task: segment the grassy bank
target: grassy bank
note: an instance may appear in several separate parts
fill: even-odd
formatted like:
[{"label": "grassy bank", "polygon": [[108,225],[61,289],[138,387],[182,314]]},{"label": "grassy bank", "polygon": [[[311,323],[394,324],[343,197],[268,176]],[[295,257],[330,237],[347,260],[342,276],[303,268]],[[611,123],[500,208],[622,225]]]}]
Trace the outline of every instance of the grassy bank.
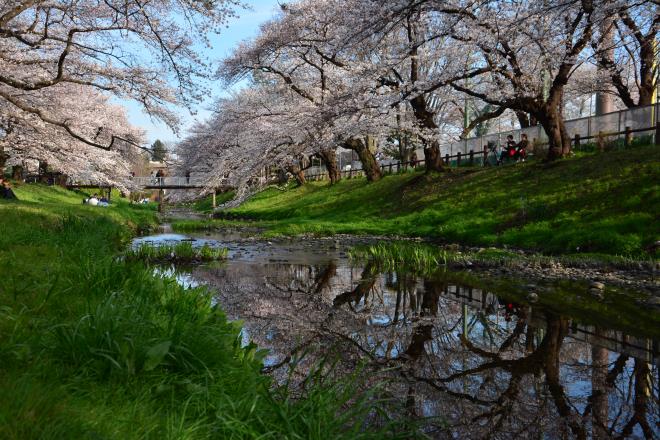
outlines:
[{"label": "grassy bank", "polygon": [[210,292],[202,288],[184,289],[171,278],[155,276],[150,268],[117,257],[135,231],[155,222],[155,211],[148,207],[132,206],[120,201],[110,208],[82,206],[80,195],[61,189],[30,184],[16,187],[19,202],[0,200],[0,395],[0,438],[21,439],[101,438],[105,439],[266,438],[380,438],[390,432],[391,424],[379,431],[363,429],[376,408],[385,406],[373,392],[356,396],[359,378],[342,382],[325,382],[315,375],[302,399],[291,400],[285,390],[271,388],[270,379],[260,373],[262,352],[252,345],[241,347],[239,324],[228,322],[221,310],[212,305]]},{"label": "grassy bank", "polygon": [[596,253],[647,258],[648,247],[660,238],[658,223],[660,216],[660,149],[653,147],[641,147],[633,149],[571,158],[548,164],[534,162],[495,168],[454,170],[450,173],[425,175],[420,172],[386,177],[372,185],[363,179],[344,180],[332,187],[323,182],[315,182],[284,192],[270,189],[256,195],[229,214],[261,221],[272,235],[283,234],[292,235],[304,233],[329,234],[339,233],[423,236],[478,246],[507,245],[557,254]]}]

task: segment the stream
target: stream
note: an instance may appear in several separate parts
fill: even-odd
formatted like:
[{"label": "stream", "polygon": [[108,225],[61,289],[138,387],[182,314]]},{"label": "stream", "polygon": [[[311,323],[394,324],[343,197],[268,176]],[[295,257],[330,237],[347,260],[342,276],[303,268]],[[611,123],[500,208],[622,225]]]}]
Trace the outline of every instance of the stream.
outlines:
[{"label": "stream", "polygon": [[[410,418],[429,418],[424,430],[433,438],[532,438],[553,439],[576,438],[660,438],[659,379],[659,344],[658,311],[641,310],[637,317],[625,292],[611,294],[604,304],[589,296],[585,284],[534,282],[528,280],[490,279],[479,273],[443,271],[423,279],[400,270],[382,273],[371,263],[354,264],[347,256],[347,248],[364,240],[339,241],[330,239],[256,240],[249,232],[229,231],[223,233],[183,235],[168,233],[138,238],[135,242],[168,243],[185,240],[228,248],[228,261],[203,265],[154,268],[157,272],[174,275],[183,286],[206,285],[215,292],[215,299],[231,320],[242,320],[244,345],[252,341],[269,352],[264,357],[264,370],[280,383],[290,380],[292,388],[300,384],[321,358],[337,360],[332,375],[342,376],[358,370],[367,383],[387,381],[388,391],[399,399]],[[537,290],[542,300],[530,304],[519,291]]]}]

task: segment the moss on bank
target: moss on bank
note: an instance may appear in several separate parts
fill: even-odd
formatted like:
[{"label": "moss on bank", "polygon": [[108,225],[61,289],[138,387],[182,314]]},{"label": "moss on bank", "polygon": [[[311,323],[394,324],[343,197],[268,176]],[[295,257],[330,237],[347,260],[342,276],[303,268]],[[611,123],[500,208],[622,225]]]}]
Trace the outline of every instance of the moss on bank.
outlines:
[{"label": "moss on bank", "polygon": [[149,267],[115,258],[139,226],[155,224],[155,210],[118,201],[108,209],[81,205],[81,195],[61,189],[30,184],[15,187],[20,201],[0,201],[0,394],[7,397],[0,400],[0,438],[17,439],[105,438],[110,439],[149,438],[354,438],[409,437],[402,425],[387,424],[379,429],[364,429],[375,409],[384,405],[373,392],[356,394],[360,378],[337,383],[311,380],[307,393],[295,401],[283,391],[271,388],[270,379],[260,373],[263,353],[253,345],[241,346],[240,325],[228,322],[222,311],[212,305],[210,292],[202,288],[184,289],[173,278],[156,276]]},{"label": "moss on bank", "polygon": [[660,217],[660,149],[655,147],[640,147],[635,149],[580,156],[548,164],[531,162],[494,168],[453,170],[449,173],[425,175],[420,171],[406,174],[387,176],[377,183],[368,183],[363,179],[344,180],[332,187],[325,182],[314,182],[286,191],[269,189],[256,195],[239,207],[230,211],[228,215],[260,221],[270,235],[293,235],[305,233],[328,235],[337,233],[422,236],[475,245],[508,245],[557,254],[598,253],[648,258],[651,247],[660,237],[657,224]]}]

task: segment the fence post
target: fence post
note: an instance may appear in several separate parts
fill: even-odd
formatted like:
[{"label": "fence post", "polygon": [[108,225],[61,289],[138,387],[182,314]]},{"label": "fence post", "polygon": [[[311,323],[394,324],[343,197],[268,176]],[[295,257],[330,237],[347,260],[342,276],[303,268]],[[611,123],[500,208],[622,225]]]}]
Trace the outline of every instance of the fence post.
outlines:
[{"label": "fence post", "polygon": [[484,145],[483,148],[483,166],[486,166],[488,158],[488,145]]},{"label": "fence post", "polygon": [[460,167],[461,163],[462,152],[461,154],[460,150],[458,153],[457,151],[457,167]]},{"label": "fence post", "polygon": [[471,149],[469,152],[469,165],[472,166],[474,165],[474,151]]},{"label": "fence post", "polygon": [[630,146],[632,142],[632,131],[631,127],[627,126],[625,128],[625,132],[624,145],[626,148],[630,147]]},{"label": "fence post", "polygon": [[660,146],[660,122],[656,122],[655,139],[655,144],[656,146]]},{"label": "fence post", "polygon": [[449,165],[449,159],[450,157],[448,153],[446,153],[445,158],[445,163],[448,167]]},{"label": "fence post", "polygon": [[575,150],[579,150],[580,148],[580,134],[578,133],[577,132],[574,136],[574,148]]},{"label": "fence post", "polygon": [[393,166],[392,162],[390,162],[389,167],[389,174],[392,174],[393,172]]},{"label": "fence post", "polygon": [[212,196],[212,208],[215,209],[216,207],[216,190],[214,189]]}]

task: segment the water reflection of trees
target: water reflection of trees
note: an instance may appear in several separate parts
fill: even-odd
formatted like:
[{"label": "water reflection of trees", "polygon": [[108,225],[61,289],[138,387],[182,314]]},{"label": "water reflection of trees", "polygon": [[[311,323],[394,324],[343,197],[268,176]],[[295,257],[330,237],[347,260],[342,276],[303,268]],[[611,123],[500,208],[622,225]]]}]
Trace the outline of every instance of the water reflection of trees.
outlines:
[{"label": "water reflection of trees", "polygon": [[[341,342],[348,370],[360,359],[369,360],[372,373],[388,371],[397,378],[391,387],[405,401],[409,412],[418,417],[437,415],[449,421],[449,429],[432,431],[435,436],[458,436],[462,438],[525,438],[543,436],[550,438],[625,438],[633,436],[652,438],[658,434],[658,384],[647,362],[569,338],[569,318],[516,304],[500,304],[494,295],[476,289],[462,288],[442,279],[422,281],[409,274],[380,273],[369,264],[358,272],[332,264],[320,267],[278,264],[250,268],[246,273],[215,273],[213,283],[233,305],[233,312],[245,321],[257,343],[274,348],[281,360],[302,347],[301,341],[333,345]],[[454,298],[459,295],[480,299],[470,308]],[[241,285],[247,298],[236,298],[236,285]],[[283,333],[281,338],[272,337],[273,331]]]}]

